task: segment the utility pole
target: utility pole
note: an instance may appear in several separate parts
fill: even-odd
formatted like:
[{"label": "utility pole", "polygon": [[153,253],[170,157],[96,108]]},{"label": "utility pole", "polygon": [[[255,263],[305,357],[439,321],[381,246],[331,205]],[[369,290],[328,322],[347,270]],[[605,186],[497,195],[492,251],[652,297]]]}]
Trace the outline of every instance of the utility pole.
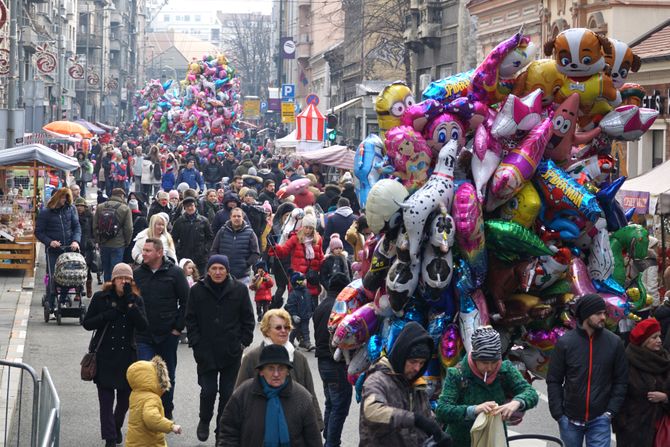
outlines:
[{"label": "utility pole", "polygon": [[17,94],[22,98],[22,94],[18,94],[19,86],[20,69],[17,64],[19,48],[17,19],[20,15],[20,4],[19,0],[11,0],[9,13],[10,15],[10,37],[9,71],[8,112],[8,121],[5,147],[13,147],[17,137],[23,137],[18,135],[19,131],[17,127],[20,123],[18,117],[19,110],[22,104],[19,104],[17,100]]},{"label": "utility pole", "polygon": [[84,80],[84,95],[83,114],[82,118],[85,120],[89,120],[88,115],[88,78],[89,74],[88,70],[89,52],[89,46],[91,35],[91,12],[87,4],[87,25],[85,37],[86,41],[85,57]]},{"label": "utility pole", "polygon": [[283,50],[282,41],[283,19],[283,0],[279,0],[279,28],[278,26],[279,34],[279,41],[277,59],[277,87],[281,90],[282,86],[283,66]]}]

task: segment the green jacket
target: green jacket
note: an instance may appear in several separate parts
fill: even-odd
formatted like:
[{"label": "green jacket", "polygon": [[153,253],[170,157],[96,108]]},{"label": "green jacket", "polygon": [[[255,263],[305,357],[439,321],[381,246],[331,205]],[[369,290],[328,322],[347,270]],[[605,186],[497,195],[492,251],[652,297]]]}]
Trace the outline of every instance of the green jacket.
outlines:
[{"label": "green jacket", "polygon": [[474,422],[475,417],[467,411],[469,406],[477,405],[487,401],[494,401],[501,405],[512,399],[520,401],[524,411],[536,406],[538,401],[537,391],[525,380],[511,362],[504,360],[495,380],[488,386],[470,370],[466,356],[456,367],[448,368],[436,411],[438,423],[446,424],[446,431],[453,437],[453,446],[470,447],[470,430]]}]

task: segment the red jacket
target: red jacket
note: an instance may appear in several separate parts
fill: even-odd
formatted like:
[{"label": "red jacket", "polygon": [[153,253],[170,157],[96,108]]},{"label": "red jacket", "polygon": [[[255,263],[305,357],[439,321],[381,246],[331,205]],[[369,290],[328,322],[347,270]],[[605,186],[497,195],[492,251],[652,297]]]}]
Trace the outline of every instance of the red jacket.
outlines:
[{"label": "red jacket", "polygon": [[252,280],[251,285],[250,283],[249,288],[255,292],[254,301],[272,301],[272,294],[271,290],[274,285],[274,282],[269,273],[265,273],[260,281],[256,282]]},{"label": "red jacket", "polygon": [[[291,269],[305,275],[309,269],[319,273],[324,257],[321,245],[321,236],[316,232],[314,232],[314,240],[312,245],[314,249],[315,258],[309,261],[305,258],[305,252],[304,245],[298,241],[297,233],[293,233],[283,245],[278,244],[274,246],[274,253],[280,258],[285,258],[290,256],[291,260]],[[308,284],[308,289],[311,295],[319,295],[321,286]]]}]

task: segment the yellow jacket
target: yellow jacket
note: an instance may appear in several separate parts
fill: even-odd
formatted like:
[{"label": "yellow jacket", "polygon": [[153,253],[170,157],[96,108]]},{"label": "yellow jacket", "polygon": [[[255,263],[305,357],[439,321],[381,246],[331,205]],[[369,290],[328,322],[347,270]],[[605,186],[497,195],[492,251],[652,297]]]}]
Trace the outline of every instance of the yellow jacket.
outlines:
[{"label": "yellow jacket", "polygon": [[167,447],[165,433],[169,433],[174,425],[172,421],[164,417],[164,410],[161,400],[161,395],[170,388],[170,383],[167,368],[164,362],[160,357],[156,356],[150,361],[137,361],[128,368],[126,375],[132,390],[130,397],[129,410],[128,430],[125,443],[126,447]]}]

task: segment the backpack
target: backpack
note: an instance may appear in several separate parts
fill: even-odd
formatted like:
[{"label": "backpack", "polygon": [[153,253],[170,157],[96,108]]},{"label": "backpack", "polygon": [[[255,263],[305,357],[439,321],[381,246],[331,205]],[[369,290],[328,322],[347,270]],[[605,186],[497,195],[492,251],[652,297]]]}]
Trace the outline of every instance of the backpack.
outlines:
[{"label": "backpack", "polygon": [[121,228],[121,224],[117,215],[117,210],[121,204],[112,205],[111,203],[100,207],[100,213],[98,219],[98,230],[101,240],[105,241],[114,238],[119,232]]},{"label": "backpack", "polygon": [[160,162],[155,162],[152,168],[153,168],[153,176],[155,180],[160,180],[162,179],[162,175]]}]

